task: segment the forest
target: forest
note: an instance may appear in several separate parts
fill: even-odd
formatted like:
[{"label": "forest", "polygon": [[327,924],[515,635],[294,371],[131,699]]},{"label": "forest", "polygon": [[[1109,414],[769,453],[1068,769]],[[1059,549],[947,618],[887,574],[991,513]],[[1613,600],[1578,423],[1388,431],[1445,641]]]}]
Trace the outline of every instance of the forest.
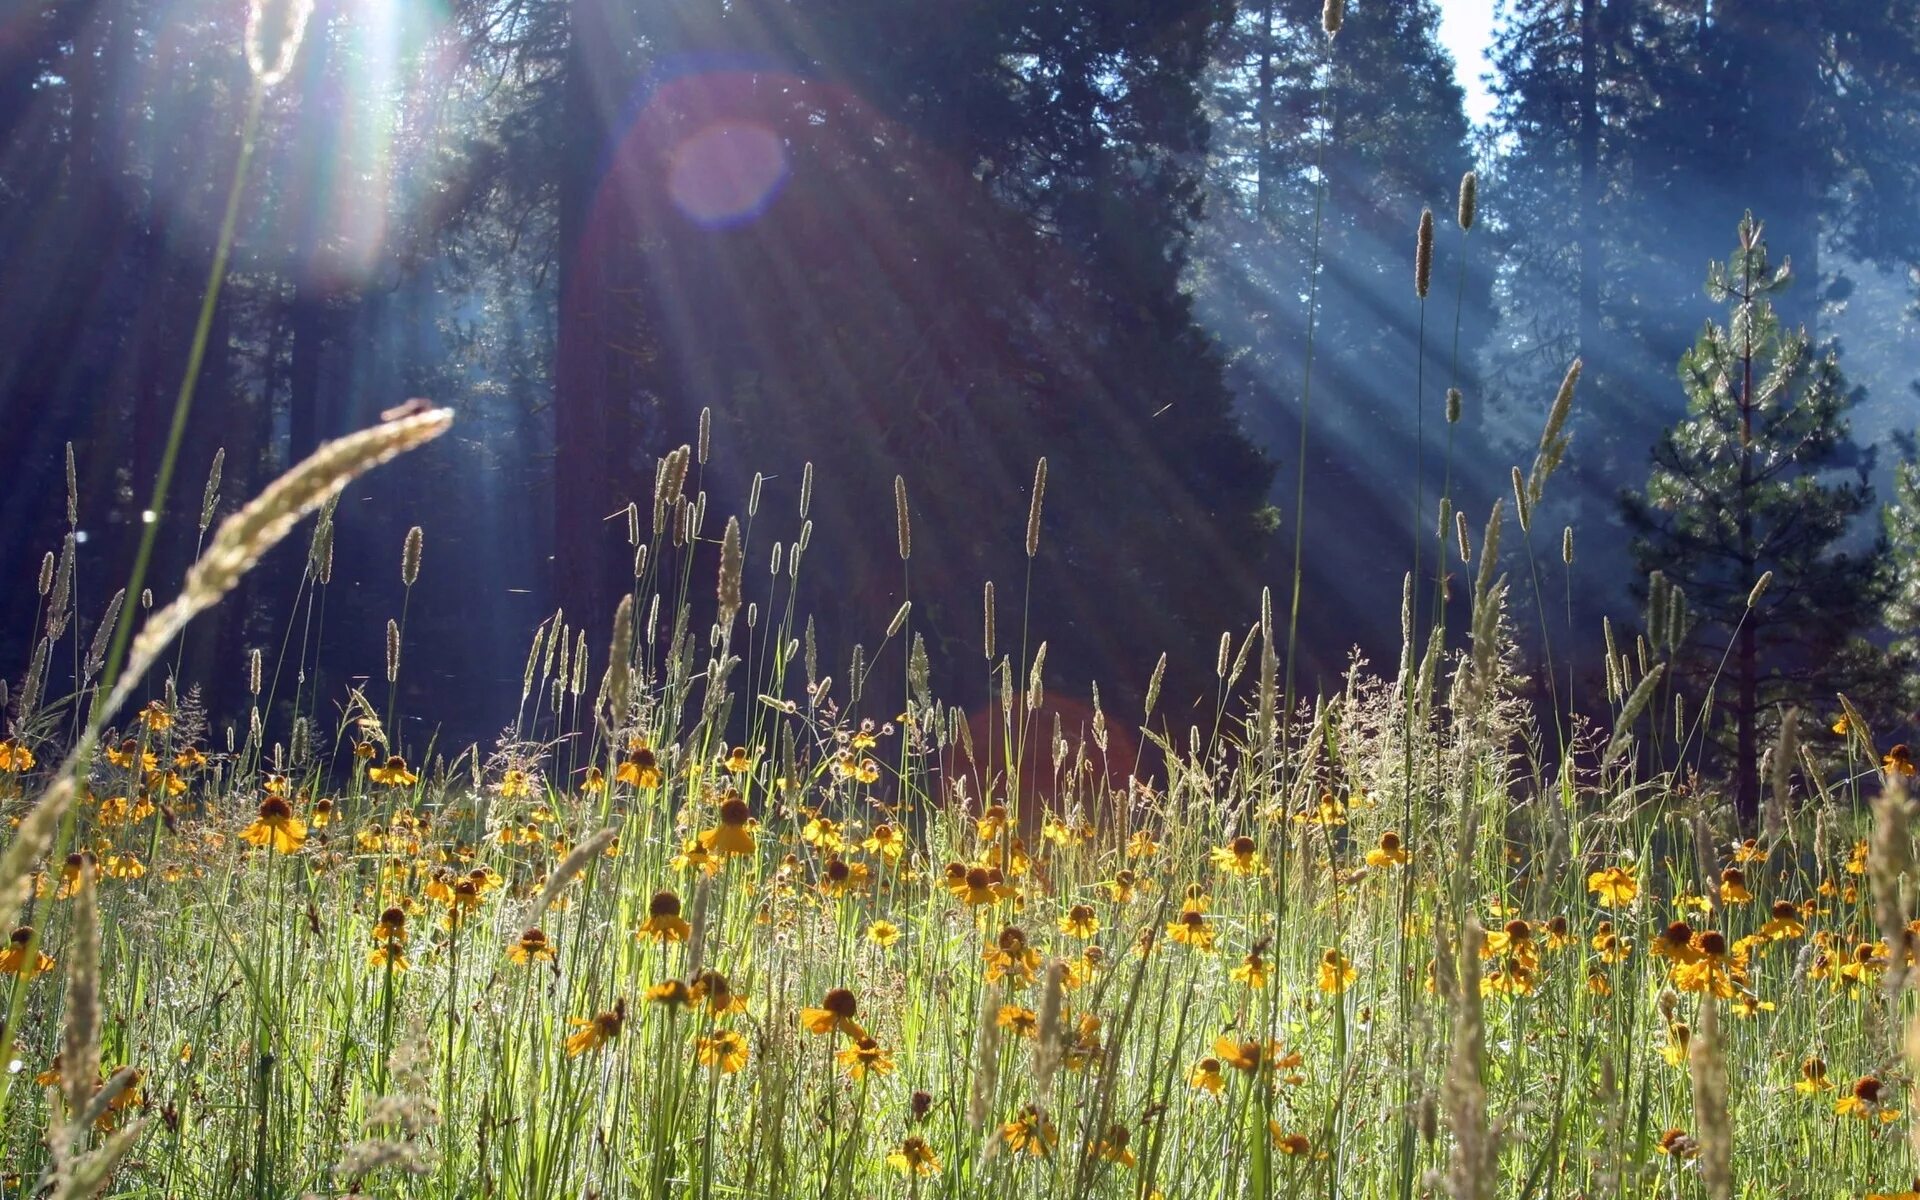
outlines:
[{"label": "forest", "polygon": [[[0,1200],[28,1197],[1360,1196],[1915,1196],[1920,1190],[1916,765],[1920,696],[1920,0],[18,0],[0,12],[0,902],[18,917],[0,961]],[[1477,61],[1460,58],[1469,15],[1489,29]]]}]

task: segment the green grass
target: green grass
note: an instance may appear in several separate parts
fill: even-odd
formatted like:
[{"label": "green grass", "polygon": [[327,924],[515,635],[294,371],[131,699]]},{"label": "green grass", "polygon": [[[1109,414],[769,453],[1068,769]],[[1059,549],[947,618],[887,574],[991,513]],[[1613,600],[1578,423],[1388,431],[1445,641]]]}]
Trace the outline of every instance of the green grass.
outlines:
[{"label": "green grass", "polygon": [[[1483,610],[1485,638],[1434,674],[1442,689],[1362,674],[1258,738],[1257,686],[1224,677],[1212,729],[1168,729],[1152,713],[1103,715],[1159,744],[1161,766],[1132,785],[1088,731],[1071,731],[1037,795],[1006,791],[1008,747],[955,746],[956,714],[923,694],[902,714],[839,704],[853,688],[812,678],[798,657],[792,571],[743,586],[758,605],[719,640],[665,636],[704,586],[657,537],[635,610],[662,614],[634,655],[624,704],[594,704],[606,651],[569,661],[579,631],[543,628],[513,731],[491,751],[389,745],[380,696],[301,696],[306,757],[291,758],[292,731],[267,725],[229,750],[213,743],[181,680],[103,738],[71,836],[101,863],[103,1070],[134,1069],[139,1081],[92,1138],[136,1130],[105,1189],[123,1196],[679,1197],[1404,1196],[1440,1194],[1458,1143],[1493,1139],[1498,1175],[1479,1196],[1707,1196],[1702,1160],[1660,1152],[1670,1129],[1713,1147],[1713,1114],[1697,1112],[1689,1060],[1661,1054],[1707,1002],[1650,949],[1677,918],[1746,947],[1745,977],[1718,1006],[1736,1196],[1848,1196],[1904,1189],[1912,1171],[1902,1032],[1914,1005],[1884,987],[1885,947],[1849,979],[1839,967],[1882,938],[1862,854],[1880,765],[1863,733],[1825,736],[1812,755],[1826,777],[1796,784],[1782,833],[1743,865],[1752,903],[1719,899],[1736,832],[1716,799],[1639,768],[1640,747],[1604,758],[1611,729],[1588,730],[1562,775],[1507,663],[1512,632]],[[22,1000],[0,1118],[6,1197],[27,1194],[46,1162],[44,1131],[64,1102],[32,1082],[59,1050],[76,904],[57,861],[44,866],[26,915],[57,967],[7,979]],[[59,759],[61,719],[86,695],[42,702],[15,739],[39,764],[0,774],[9,816],[21,816]],[[839,987],[894,1070],[850,1078],[851,1031],[808,1033],[801,1014]],[[1500,952],[1431,972],[1474,922],[1537,946],[1528,992],[1508,994],[1513,962]],[[750,854],[688,862],[735,794],[752,813]],[[1279,1043],[1254,1071],[1223,1065],[1218,1093],[1193,1082],[1219,1040]],[[242,836],[282,797],[306,833],[287,853]],[[688,941],[637,939],[660,891],[680,897]],[[532,910],[570,850],[603,828],[618,841],[581,861],[542,916]],[[948,864],[1001,872],[993,902],[970,905],[947,888]],[[405,913],[404,971],[378,960],[374,927],[390,907]],[[1883,1079],[1885,1122],[1834,1111],[1862,1076]],[[1780,899],[1804,906],[1804,935],[1747,944]],[[1618,865],[1634,872],[1635,902],[1604,909],[1587,876]],[[568,1036],[622,1002],[625,1018],[603,1044],[569,1055]],[[698,1047],[731,1030],[745,1041],[744,1069],[703,1066]],[[1455,1055],[1475,1032],[1453,978],[1484,990],[1483,1054]],[[1205,895],[1207,950],[1172,936],[1193,894]],[[1656,711],[1632,718],[1640,744],[1684,762]],[[939,1158],[937,1173],[907,1175],[887,1159],[913,1137]],[[618,779],[642,742],[661,767],[657,787]],[[537,923],[556,955],[519,964],[507,952]],[[1603,962],[1592,941],[1604,919],[1632,946],[1624,962]],[[867,669],[904,670],[911,615]],[[1044,1153],[1016,1152],[1023,1112],[1045,1114]],[[650,1001],[651,988],[705,982],[687,1008]],[[1408,865],[1367,863],[1388,831],[1411,850]],[[1001,979],[989,957],[1009,926],[1025,932]],[[1826,1062],[1831,1091],[1797,1091],[1807,1057]],[[1344,990],[1322,988],[1329,951],[1352,963]],[[177,795],[156,775],[192,747],[207,761],[177,768]],[[1075,904],[1098,922],[1091,938],[1059,928]],[[394,754],[408,757],[412,784],[376,782]],[[896,861],[867,840],[884,824],[906,849]],[[1005,1009],[1044,1028],[981,1031]],[[740,1003],[714,1012],[712,972]],[[1235,837],[1252,839],[1247,874],[1233,868]],[[1254,952],[1264,986],[1232,975]],[[899,930],[891,946],[867,936],[880,920]],[[1881,874],[1902,913],[1907,880]],[[724,655],[743,662],[710,690]],[[1486,575],[1475,605],[1500,603]],[[1488,1130],[1469,1100],[1483,1086]]]}]

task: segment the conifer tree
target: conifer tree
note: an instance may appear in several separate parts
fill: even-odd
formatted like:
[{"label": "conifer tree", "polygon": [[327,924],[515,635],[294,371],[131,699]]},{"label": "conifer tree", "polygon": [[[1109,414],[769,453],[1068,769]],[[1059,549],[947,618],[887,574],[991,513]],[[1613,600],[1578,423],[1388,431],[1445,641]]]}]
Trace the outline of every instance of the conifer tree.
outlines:
[{"label": "conifer tree", "polygon": [[1659,571],[1682,590],[1698,623],[1676,653],[1675,669],[1693,712],[1706,714],[1712,764],[1732,776],[1738,813],[1750,821],[1758,809],[1758,757],[1769,727],[1788,706],[1829,708],[1840,690],[1869,712],[1890,700],[1894,675],[1887,657],[1863,639],[1888,597],[1889,559],[1884,539],[1865,553],[1848,553],[1839,546],[1873,498],[1865,477],[1836,481],[1831,473],[1848,465],[1852,448],[1845,413],[1854,400],[1833,353],[1816,351],[1807,332],[1782,326],[1771,298],[1789,282],[1788,266],[1770,263],[1759,225],[1750,214],[1740,224],[1736,251],[1710,269],[1706,294],[1728,310],[1724,323],[1710,321],[1679,365],[1688,413],[1657,441],[1645,492],[1621,497],[1641,571]]}]

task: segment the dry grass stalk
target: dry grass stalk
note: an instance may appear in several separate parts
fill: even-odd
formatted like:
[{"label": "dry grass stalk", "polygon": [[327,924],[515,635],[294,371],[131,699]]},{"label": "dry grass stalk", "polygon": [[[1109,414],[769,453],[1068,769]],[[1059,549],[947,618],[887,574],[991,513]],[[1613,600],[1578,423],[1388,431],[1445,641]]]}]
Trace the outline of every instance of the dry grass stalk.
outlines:
[{"label": "dry grass stalk", "polygon": [[1497,1193],[1496,1144],[1488,1124],[1486,1093],[1482,1076],[1485,1036],[1482,1000],[1476,981],[1485,933],[1477,918],[1470,917],[1463,931],[1460,947],[1460,1003],[1455,1014],[1451,1061],[1442,1090],[1442,1102],[1455,1142],[1446,1178],[1447,1193],[1455,1200],[1487,1200]]},{"label": "dry grass stalk", "polygon": [[540,927],[542,917],[558,894],[614,841],[618,834],[617,826],[608,826],[599,830],[576,845],[570,852],[551,872],[543,889],[523,922],[526,928]]},{"label": "dry grass stalk", "polygon": [[98,719],[103,721],[122,705],[162,652],[195,616],[219,602],[268,550],[280,542],[298,521],[338,494],[355,477],[444,433],[452,425],[452,410],[440,408],[397,418],[325,444],[220,525],[207,549],[188,572],[182,594],[151,617],[134,641],[131,656]]},{"label": "dry grass stalk", "polygon": [[1711,1200],[1731,1200],[1733,1195],[1732,1160],[1732,1129],[1728,1106],[1729,1082],[1721,1045],[1717,1002],[1709,996],[1703,1003],[1689,1046],[1689,1053],[1701,1177]]}]

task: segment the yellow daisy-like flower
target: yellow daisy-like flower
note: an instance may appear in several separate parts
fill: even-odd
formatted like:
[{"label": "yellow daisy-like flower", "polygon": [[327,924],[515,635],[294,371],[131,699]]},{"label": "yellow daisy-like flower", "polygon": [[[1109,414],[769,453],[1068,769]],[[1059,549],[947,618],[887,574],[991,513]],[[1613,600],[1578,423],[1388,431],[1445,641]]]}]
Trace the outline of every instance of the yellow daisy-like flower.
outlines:
[{"label": "yellow daisy-like flower", "polygon": [[34,928],[30,926],[20,926],[12,931],[5,949],[0,951],[0,973],[31,979],[52,969],[56,964],[55,960],[44,952],[36,948],[30,956],[27,949],[34,938]]},{"label": "yellow daisy-like flower", "polygon": [[1207,1057],[1200,1060],[1189,1074],[1189,1083],[1194,1089],[1214,1094],[1220,1093],[1225,1088],[1225,1080],[1222,1072],[1223,1066],[1219,1059]]},{"label": "yellow daisy-like flower", "polygon": [[1835,1086],[1828,1077],[1828,1066],[1824,1060],[1816,1056],[1810,1056],[1803,1060],[1800,1069],[1801,1078],[1794,1082],[1795,1091],[1806,1096],[1815,1096],[1822,1092],[1830,1090]]},{"label": "yellow daisy-like flower", "polygon": [[1102,1161],[1111,1162],[1125,1169],[1132,1169],[1136,1164],[1136,1156],[1129,1146],[1131,1133],[1122,1125],[1112,1124],[1103,1137],[1097,1141],[1093,1149],[1094,1157]]},{"label": "yellow daisy-like flower", "polygon": [[1265,871],[1265,865],[1252,836],[1240,835],[1224,846],[1211,850],[1211,859],[1216,868],[1240,877],[1259,875]]},{"label": "yellow daisy-like flower", "polygon": [[1263,958],[1259,951],[1255,950],[1247,954],[1240,965],[1228,972],[1231,979],[1253,989],[1264,988],[1271,976],[1271,967]]},{"label": "yellow daisy-like flower", "polygon": [[887,1155],[886,1163],[904,1175],[930,1177],[938,1174],[942,1168],[942,1161],[925,1140],[917,1136],[905,1137],[899,1147]]},{"label": "yellow daisy-like flower", "polygon": [[1909,747],[1902,742],[1891,747],[1882,760],[1882,768],[1889,776],[1898,776],[1913,777],[1916,773],[1916,766]]},{"label": "yellow daisy-like flower", "polygon": [[1037,1035],[1038,1017],[1034,1011],[1017,1005],[1001,1005],[996,1015],[996,1025],[1021,1037],[1032,1038]]},{"label": "yellow daisy-like flower", "polygon": [[618,999],[611,1010],[601,1012],[590,1018],[570,1018],[570,1023],[577,1028],[565,1041],[564,1047],[569,1057],[575,1057],[607,1045],[621,1033],[626,1015],[625,999]]},{"label": "yellow daisy-like flower", "polygon": [[1213,950],[1216,938],[1216,931],[1207,920],[1204,911],[1190,910],[1181,914],[1179,919],[1167,925],[1166,932],[1171,939],[1199,951],[1208,952]]},{"label": "yellow daisy-like flower", "polygon": [[1132,834],[1127,843],[1126,850],[1126,857],[1131,860],[1151,858],[1159,853],[1160,847],[1148,830],[1142,829]]},{"label": "yellow daisy-like flower", "polygon": [[867,926],[866,937],[870,942],[883,948],[890,947],[899,941],[902,933],[898,926],[887,920],[881,919],[872,922]]},{"label": "yellow daisy-like flower", "polygon": [[650,901],[648,918],[640,927],[636,934],[639,939],[663,943],[683,943],[689,940],[692,926],[681,916],[682,904],[680,897],[673,891],[663,890],[656,893]]},{"label": "yellow daisy-like flower", "polygon": [[749,1059],[749,1047],[746,1037],[738,1031],[724,1029],[702,1037],[697,1041],[697,1057],[700,1064],[711,1068],[722,1074],[732,1074],[744,1069]]},{"label": "yellow daisy-like flower", "polygon": [[857,997],[850,989],[834,988],[826,992],[817,1007],[803,1007],[800,1012],[800,1021],[803,1028],[814,1035],[824,1035],[839,1031],[853,1038],[865,1037],[865,1030],[854,1021],[858,1011]]},{"label": "yellow daisy-like flower", "polygon": [[511,962],[520,965],[531,966],[543,961],[551,963],[556,960],[556,950],[543,931],[537,928],[529,928],[522,933],[516,942],[507,948],[507,956]]},{"label": "yellow daisy-like flower", "polygon": [[1068,912],[1059,919],[1058,926],[1061,932],[1070,936],[1087,940],[1097,935],[1099,922],[1091,906],[1083,904],[1073,905]]},{"label": "yellow daisy-like flower", "polygon": [[1050,1153],[1059,1138],[1052,1122],[1034,1106],[1028,1104],[1014,1119],[1003,1124],[1000,1131],[1003,1141],[1012,1153],[1039,1157]]},{"label": "yellow daisy-like flower", "polygon": [[240,833],[242,841],[257,847],[270,847],[273,853],[286,854],[297,851],[307,838],[307,827],[295,816],[287,800],[271,795],[258,806],[256,819]]},{"label": "yellow daisy-like flower", "polygon": [[1370,868],[1381,870],[1407,865],[1410,861],[1410,852],[1403,844],[1400,835],[1393,831],[1386,831],[1380,835],[1377,846],[1366,853],[1365,861]]},{"label": "yellow daisy-like flower", "polygon": [[1590,874],[1587,881],[1587,889],[1596,894],[1601,905],[1610,908],[1620,908],[1630,906],[1638,895],[1639,885],[1634,872],[1626,867],[1614,866]]},{"label": "yellow daisy-like flower", "polygon": [[1343,953],[1337,948],[1328,948],[1322,955],[1318,968],[1317,987],[1324,993],[1337,995],[1344,992],[1357,978],[1357,971]]},{"label": "yellow daisy-like flower", "polygon": [[896,1067],[892,1056],[871,1037],[864,1036],[855,1040],[853,1044],[837,1053],[836,1059],[846,1071],[851,1080],[860,1081],[869,1074],[880,1075],[891,1073]]},{"label": "yellow daisy-like flower", "polygon": [[907,847],[905,838],[897,828],[890,824],[881,823],[875,825],[868,837],[862,841],[861,848],[890,865],[897,864],[903,857]]},{"label": "yellow daisy-like flower", "polygon": [[0,740],[0,771],[17,772],[28,770],[35,766],[37,760],[31,749],[18,739]]},{"label": "yellow daisy-like flower", "polygon": [[738,775],[748,773],[752,767],[752,756],[745,746],[736,746],[731,749],[724,763],[725,769],[730,773]]},{"label": "yellow daisy-like flower", "polygon": [[1855,1081],[1850,1090],[1835,1103],[1835,1114],[1872,1122],[1891,1123],[1901,1116],[1900,1110],[1888,1104],[1885,1098],[1885,1085],[1875,1076],[1863,1076]]},{"label": "yellow daisy-like flower", "polygon": [[397,788],[414,786],[418,781],[418,775],[410,770],[403,757],[393,754],[382,765],[369,768],[367,774],[369,779],[384,786]]},{"label": "yellow daisy-like flower", "polygon": [[507,770],[503,775],[499,787],[500,795],[505,798],[522,798],[532,794],[532,779],[527,771],[516,768]]},{"label": "yellow daisy-like flower", "polygon": [[657,789],[665,778],[654,751],[640,740],[630,744],[629,750],[616,769],[616,782],[630,785],[642,789]]},{"label": "yellow daisy-like flower", "polygon": [[731,795],[720,805],[718,826],[699,834],[702,846],[711,853],[721,858],[752,855],[755,848],[754,834],[748,828],[751,812],[746,802],[737,795]]},{"label": "yellow daisy-like flower", "polygon": [[1722,871],[1719,887],[1720,898],[1725,905],[1744,905],[1753,902],[1753,894],[1748,888],[1744,871],[1737,867],[1728,867]]}]

